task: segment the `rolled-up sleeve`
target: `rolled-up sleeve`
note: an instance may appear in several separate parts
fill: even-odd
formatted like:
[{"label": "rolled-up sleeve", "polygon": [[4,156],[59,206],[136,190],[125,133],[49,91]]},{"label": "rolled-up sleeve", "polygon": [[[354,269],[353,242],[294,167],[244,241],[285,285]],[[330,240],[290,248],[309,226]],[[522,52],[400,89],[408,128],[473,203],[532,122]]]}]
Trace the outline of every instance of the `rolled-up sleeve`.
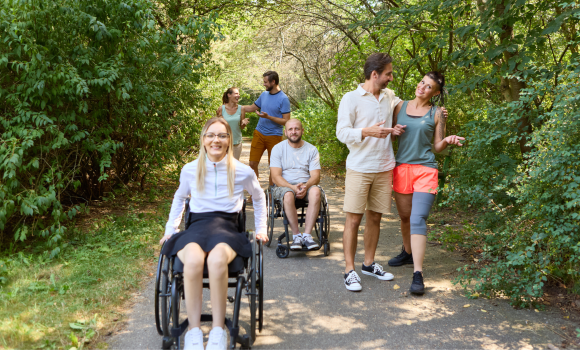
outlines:
[{"label": "rolled-up sleeve", "polygon": [[355,108],[354,104],[350,100],[350,96],[346,95],[341,99],[338,111],[336,131],[336,135],[339,140],[343,143],[348,145],[349,144],[358,143],[362,142],[362,128],[354,128],[355,114]]},{"label": "rolled-up sleeve", "polygon": [[185,168],[181,170],[180,179],[180,183],[179,187],[175,193],[172,204],[170,212],[168,221],[165,228],[165,236],[172,235],[178,231],[181,221],[186,199],[190,196],[190,190],[189,185],[192,179],[188,173]]},{"label": "rolled-up sleeve", "polygon": [[267,234],[267,215],[266,200],[265,195],[255,174],[251,169],[249,174],[248,173],[244,182],[244,188],[252,197],[254,212],[254,218],[256,234]]}]

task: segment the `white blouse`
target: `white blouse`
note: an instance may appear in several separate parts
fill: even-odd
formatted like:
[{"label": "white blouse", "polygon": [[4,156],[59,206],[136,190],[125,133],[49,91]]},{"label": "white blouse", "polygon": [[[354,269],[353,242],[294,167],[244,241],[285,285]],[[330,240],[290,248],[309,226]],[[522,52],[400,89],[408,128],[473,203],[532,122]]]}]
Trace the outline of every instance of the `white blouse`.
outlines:
[{"label": "white blouse", "polygon": [[235,183],[233,197],[229,197],[227,185],[227,156],[219,162],[212,162],[206,157],[206,168],[205,188],[203,193],[198,193],[197,188],[196,174],[198,163],[198,159],[185,165],[182,169],[180,177],[180,185],[175,193],[164,235],[171,235],[177,232],[181,221],[186,199],[190,197],[190,212],[199,213],[220,211],[232,213],[242,211],[244,190],[248,191],[253,200],[254,216],[256,234],[267,234],[267,212],[265,195],[252,168],[240,162],[235,159]]}]

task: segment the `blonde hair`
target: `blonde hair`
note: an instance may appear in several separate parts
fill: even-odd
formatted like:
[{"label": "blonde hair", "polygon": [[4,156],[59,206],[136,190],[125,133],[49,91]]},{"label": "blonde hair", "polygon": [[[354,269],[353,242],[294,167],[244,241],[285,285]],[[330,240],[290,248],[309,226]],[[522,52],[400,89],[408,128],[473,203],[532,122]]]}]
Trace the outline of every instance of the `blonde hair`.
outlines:
[{"label": "blonde hair", "polygon": [[225,119],[221,117],[213,117],[206,122],[200,135],[200,151],[198,161],[197,172],[196,176],[197,180],[197,190],[199,193],[203,193],[205,189],[206,163],[206,150],[204,144],[204,135],[210,126],[216,122],[224,125],[229,135],[228,147],[226,155],[227,173],[227,184],[229,197],[232,197],[234,193],[235,179],[235,163],[233,149],[233,137],[231,128]]}]

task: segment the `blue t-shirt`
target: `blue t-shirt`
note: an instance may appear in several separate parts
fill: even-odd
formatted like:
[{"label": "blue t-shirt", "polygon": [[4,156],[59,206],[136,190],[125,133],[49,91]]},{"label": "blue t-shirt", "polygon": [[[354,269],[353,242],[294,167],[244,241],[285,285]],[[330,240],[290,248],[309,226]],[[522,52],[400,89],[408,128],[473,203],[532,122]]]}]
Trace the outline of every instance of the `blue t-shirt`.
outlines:
[{"label": "blue t-shirt", "polygon": [[[290,102],[287,96],[281,91],[272,95],[268,91],[264,91],[254,103],[262,111],[273,117],[279,118],[283,118],[283,114],[291,113]],[[258,124],[256,130],[265,136],[282,136],[283,132],[283,126],[265,118],[259,118]]]}]

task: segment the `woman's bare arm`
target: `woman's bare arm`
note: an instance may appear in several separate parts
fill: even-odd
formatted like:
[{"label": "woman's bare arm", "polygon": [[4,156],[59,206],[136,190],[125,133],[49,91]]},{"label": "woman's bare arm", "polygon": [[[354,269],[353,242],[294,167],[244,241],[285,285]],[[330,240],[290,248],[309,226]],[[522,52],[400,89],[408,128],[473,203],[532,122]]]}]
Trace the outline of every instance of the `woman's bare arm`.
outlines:
[{"label": "woman's bare arm", "polygon": [[241,129],[244,129],[249,122],[249,119],[245,117],[246,111],[245,113],[244,106],[242,106],[241,114],[240,119],[240,125]]},{"label": "woman's bare arm", "polygon": [[442,152],[450,144],[459,146],[463,146],[460,142],[460,140],[465,140],[465,138],[455,135],[445,136],[446,130],[446,126],[447,116],[443,112],[439,106],[436,111],[435,120],[435,125],[434,148],[435,152],[438,153]]},{"label": "woman's bare arm", "polygon": [[396,127],[394,126],[397,125],[397,117],[402,107],[403,103],[403,101],[400,101],[395,108],[393,112],[392,123],[392,127]]}]

